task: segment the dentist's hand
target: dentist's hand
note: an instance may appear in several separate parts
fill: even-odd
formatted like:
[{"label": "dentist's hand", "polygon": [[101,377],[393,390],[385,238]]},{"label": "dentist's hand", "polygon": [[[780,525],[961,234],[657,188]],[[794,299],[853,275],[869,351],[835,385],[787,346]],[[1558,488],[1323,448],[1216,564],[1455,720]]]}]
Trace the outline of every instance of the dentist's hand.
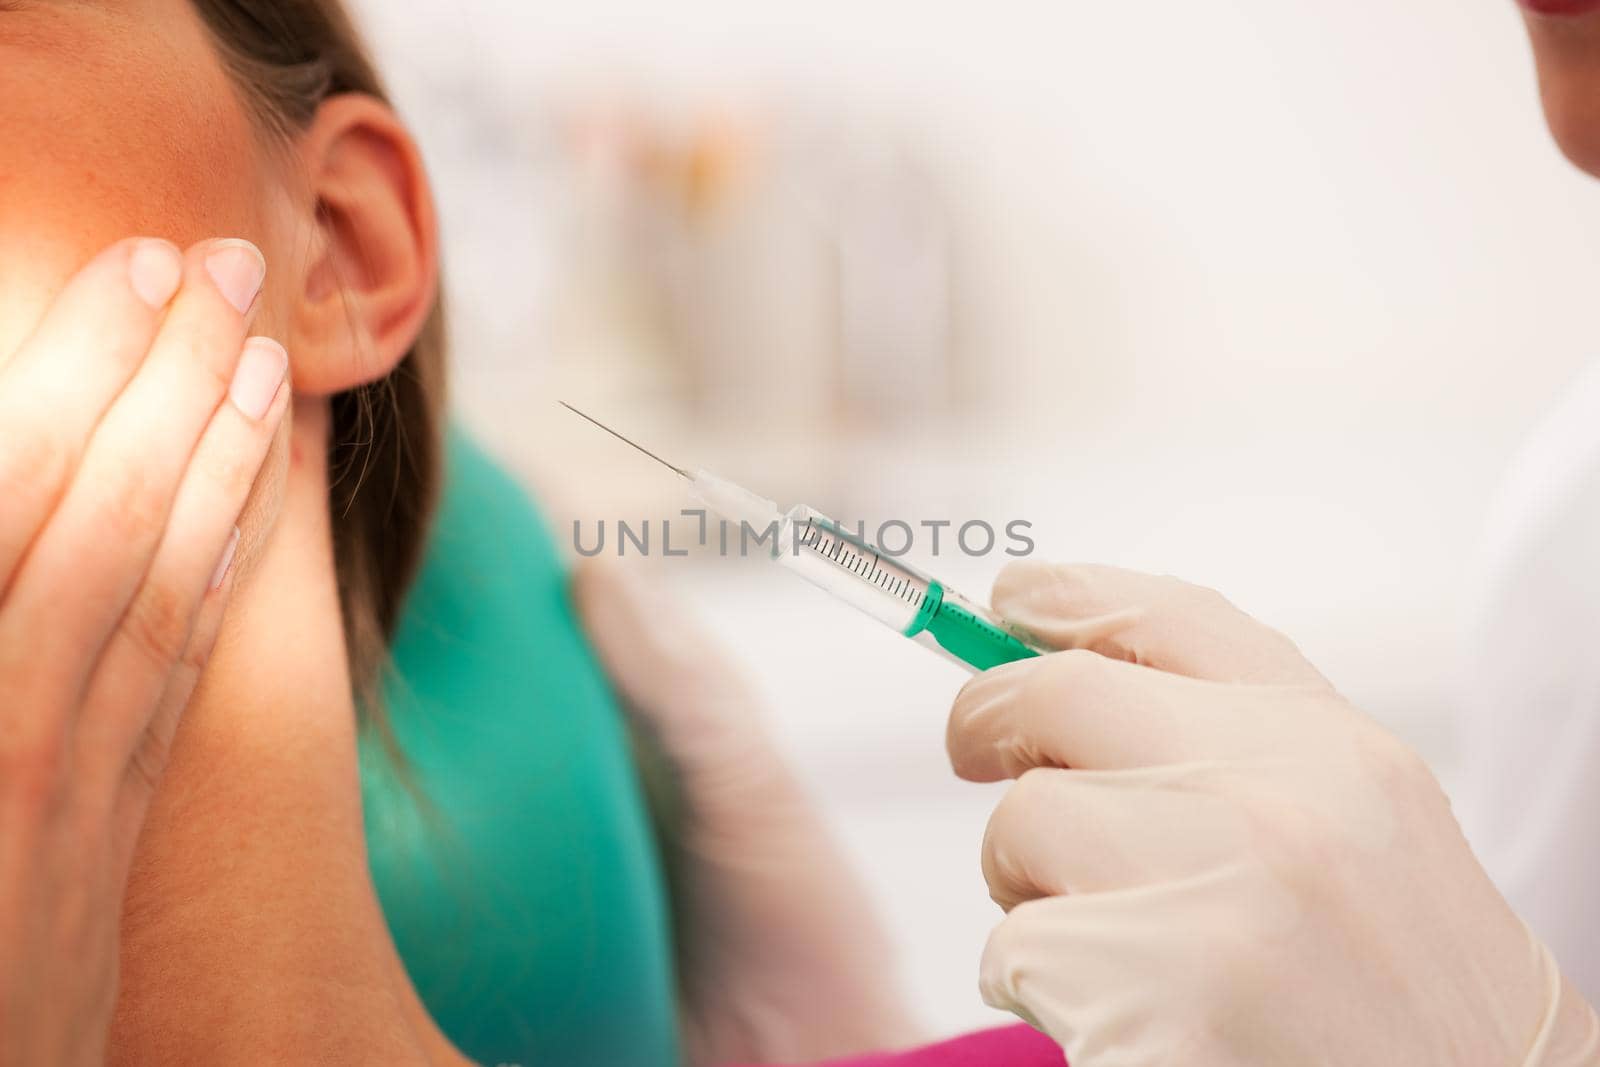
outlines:
[{"label": "dentist's hand", "polygon": [[767,738],[760,722],[759,701],[742,678],[717,656],[714,642],[682,619],[682,612],[618,563],[596,559],[579,564],[574,595],[588,633],[635,721],[644,761],[658,749],[671,773],[663,828],[676,914],[686,1040],[691,1063],[798,1062],[913,1043],[920,1036],[900,996],[892,949],[848,860]]},{"label": "dentist's hand", "polygon": [[183,254],[166,242],[136,239],[119,243],[95,258],[68,283],[20,349],[0,366],[0,1065],[101,1064],[115,992],[122,896],[136,839],[180,717],[209,653],[228,593],[238,517],[288,403],[283,348],[263,339],[245,340],[247,318],[264,270],[258,252],[241,242],[207,242]]},{"label": "dentist's hand", "polygon": [[1018,780],[992,817],[981,857],[992,896],[1008,913],[985,950],[980,987],[987,1002],[1027,1017],[1062,1043],[1074,1067],[1157,1065],[1405,1064],[1414,1067],[1600,1064],[1595,1016],[1494,888],[1461,836],[1445,796],[1420,758],[1341,698],[1285,638],[1249,618],[1212,592],[1171,580],[1105,568],[1027,564],[1006,569],[993,592],[995,610],[1064,652],[992,669],[966,685],[952,711],[947,742],[956,773],[973,781]]}]

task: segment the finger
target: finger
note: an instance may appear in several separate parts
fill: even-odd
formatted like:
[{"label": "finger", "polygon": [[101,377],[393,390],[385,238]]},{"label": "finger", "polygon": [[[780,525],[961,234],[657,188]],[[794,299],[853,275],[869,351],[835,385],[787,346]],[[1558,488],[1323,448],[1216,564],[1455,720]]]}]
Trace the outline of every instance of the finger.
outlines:
[{"label": "finger", "polygon": [[168,242],[148,237],[122,241],[96,256],[67,283],[19,350],[0,370],[0,426],[6,427],[0,450],[0,591],[7,587],[18,562],[57,502],[77,467],[96,424],[142,362],[182,276],[182,254]]},{"label": "finger", "polygon": [[1237,748],[1250,742],[1244,711],[1259,702],[1253,687],[1229,687],[1174,675],[1081,650],[1070,650],[1003,665],[973,677],[958,694],[947,724],[947,750],[956,774],[978,783],[1017,777],[1033,767],[1112,769],[1175,763],[1239,754]]},{"label": "finger", "polygon": [[187,645],[170,674],[145,730],[140,736],[125,769],[117,805],[118,817],[133,822],[121,840],[133,841],[153,792],[167,765],[181,719],[187,709],[215,649],[238,573],[233,564],[238,535],[236,529],[216,566],[215,576],[220,576],[201,602]]},{"label": "finger", "polygon": [[[1127,1048],[1169,1050],[1190,1023],[1190,995],[1218,981],[1215,938],[1228,936],[1227,918],[1212,887],[1202,887],[1198,905],[1185,883],[1146,887],[1128,892],[1039,899],[1015,907],[991,932],[980,961],[979,992],[986,1005],[1013,1013],[1061,1043],[1070,1064],[1114,1063]],[[1191,923],[1197,905],[1206,923]],[[1219,1058],[1192,1061],[1212,1063],[1228,1062]]]},{"label": "finger", "polygon": [[1096,565],[1069,565],[1024,561],[1010,564],[998,575],[991,598],[993,608],[1005,619],[1028,630],[1046,644],[1065,649],[1083,649],[1168,672],[1216,681],[1327,686],[1326,681],[1285,636],[1242,612],[1214,590],[1164,577]]},{"label": "finger", "polygon": [[[1068,1063],[1082,1063],[1089,1050],[1078,1044],[1086,1023],[1075,1009],[1085,1002],[1084,987],[1098,984],[1101,997],[1107,997],[1113,975],[1137,981],[1136,963],[1157,963],[1142,957],[1140,950],[1151,942],[1143,931],[1130,931],[1120,922],[1094,927],[1085,920],[1100,914],[1099,902],[1060,897],[1031,901],[1013,910],[990,932],[980,959],[979,992],[985,1005],[1012,1013],[1060,1042],[1070,1057]],[[1119,956],[1109,952],[1111,941],[1131,933],[1126,954]],[[1099,966],[1108,957],[1114,962],[1109,974]],[[1107,1000],[1114,1010],[1122,1008],[1121,998]],[[1158,964],[1145,974],[1163,974],[1163,968]],[[1119,1029],[1118,1034],[1129,1035],[1129,1030]]]},{"label": "finger", "polygon": [[109,765],[117,771],[105,777],[116,778],[141,739],[152,732],[149,716],[191,642],[197,614],[226,571],[237,542],[237,523],[289,402],[286,353],[275,341],[252,337],[239,360],[240,376],[260,375],[257,392],[274,389],[269,407],[262,414],[231,401],[220,407],[199,444],[178,491],[168,523],[146,576],[113,634],[89,682],[77,735],[83,766]]},{"label": "finger", "polygon": [[1132,771],[1086,772],[1043,768],[1027,771],[1004,795],[987,824],[981,852],[982,870],[992,898],[1006,911],[1038,897],[1115,891],[1197,876],[1250,854],[1249,825],[1218,779],[1224,773],[1216,763],[1192,763]]},{"label": "finger", "polygon": [[[1212,1009],[1227,1007],[1236,1013],[1240,988],[1249,988],[1260,1000],[1282,992],[1283,975],[1259,964],[1272,957],[1261,948],[1304,933],[1304,907],[1273,879],[1252,876],[1247,867],[1218,867],[1200,875],[1125,890],[1037,899],[1017,905],[991,933],[980,964],[980,991],[986,1004],[1015,1012],[1061,1043],[1071,1064],[1126,1062],[1121,1054],[1134,1047],[1151,1054],[1137,1062],[1217,1064],[1236,1062],[1226,1038],[1229,1020]],[[1292,1056],[1259,1060],[1274,1063],[1301,1062]],[[1215,996],[1218,988],[1232,991],[1226,1001]]]},{"label": "finger", "polygon": [[[186,257],[185,278],[143,364],[98,424],[71,485],[24,559],[0,615],[0,632],[16,641],[18,630],[47,615],[56,623],[43,633],[28,634],[30,649],[76,694],[142,580],[166,525],[173,499],[198,439],[232,387],[240,401],[262,409],[272,396],[261,397],[258,380],[235,377],[245,328],[244,297],[259,280],[259,253],[247,243],[229,240],[198,245]],[[61,589],[74,589],[74,597],[61,598]],[[246,397],[240,390],[258,388]]]}]

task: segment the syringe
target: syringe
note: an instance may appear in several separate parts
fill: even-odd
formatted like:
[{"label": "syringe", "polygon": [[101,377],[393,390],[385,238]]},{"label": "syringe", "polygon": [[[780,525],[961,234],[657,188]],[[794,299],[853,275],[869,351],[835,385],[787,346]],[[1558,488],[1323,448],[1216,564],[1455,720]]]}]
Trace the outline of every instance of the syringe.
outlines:
[{"label": "syringe", "polygon": [[974,672],[1048,651],[1014,627],[941,582],[885,553],[861,536],[804,504],[782,513],[775,503],[701,468],[691,471],[672,464],[563,401],[561,405],[675,472],[689,483],[690,494],[708,509],[737,526],[741,547],[752,541],[774,561],[909,638]]}]

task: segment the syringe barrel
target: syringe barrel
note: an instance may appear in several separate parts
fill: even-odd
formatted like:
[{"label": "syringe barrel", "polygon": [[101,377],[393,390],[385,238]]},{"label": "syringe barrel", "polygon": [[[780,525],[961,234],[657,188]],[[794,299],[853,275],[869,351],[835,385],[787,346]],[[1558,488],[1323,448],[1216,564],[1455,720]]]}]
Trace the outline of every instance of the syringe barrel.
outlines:
[{"label": "syringe barrel", "polygon": [[883,553],[865,537],[862,529],[851,530],[803,504],[787,513],[778,526],[774,560],[904,635],[970,670],[984,670],[1000,664],[1040,654],[1044,649],[984,608],[913,567]]},{"label": "syringe barrel", "polygon": [[1051,650],[1036,642],[1032,637],[1006,622],[989,610],[948,587],[935,583],[930,594],[930,600],[936,593],[938,602],[935,610],[924,613],[916,629],[905,631],[906,635],[972,670],[981,671],[1003,664],[1040,655]]},{"label": "syringe barrel", "polygon": [[905,634],[924,609],[933,580],[915,568],[883,554],[862,536],[861,531],[851,529],[802,504],[788,512],[780,523],[774,561],[898,631]]}]

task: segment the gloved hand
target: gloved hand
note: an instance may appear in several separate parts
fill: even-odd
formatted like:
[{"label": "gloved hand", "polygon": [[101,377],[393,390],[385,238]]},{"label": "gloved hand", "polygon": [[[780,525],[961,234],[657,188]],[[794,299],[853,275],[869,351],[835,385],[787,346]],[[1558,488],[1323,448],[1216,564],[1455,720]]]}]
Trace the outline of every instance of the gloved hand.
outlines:
[{"label": "gloved hand", "polygon": [[920,1036],[901,998],[889,943],[847,858],[828,832],[799,783],[780,760],[761,726],[760,704],[746,683],[715,653],[714,643],[682,618],[682,609],[613,560],[582,561],[574,578],[574,598],[591,641],[632,717],[644,762],[658,749],[671,769],[675,809],[664,812],[666,861],[673,885],[686,1042],[692,1063],[807,1061],[912,1043]]},{"label": "gloved hand", "polygon": [[1408,748],[1342,699],[1286,639],[1244,615],[1215,593],[1168,579],[1105,568],[1025,563],[1003,571],[992,595],[996,611],[1064,652],[997,668],[973,679],[956,698],[947,742],[956,773],[973,781],[1018,780],[993,814],[983,846],[983,868],[994,899],[1009,913],[990,938],[980,973],[984,999],[1032,1021],[1062,1043],[1074,1067],[1360,1064],[1418,1067],[1600,1064],[1596,1015],[1564,981],[1555,962],[1505,903],[1471,853],[1432,774]]}]

